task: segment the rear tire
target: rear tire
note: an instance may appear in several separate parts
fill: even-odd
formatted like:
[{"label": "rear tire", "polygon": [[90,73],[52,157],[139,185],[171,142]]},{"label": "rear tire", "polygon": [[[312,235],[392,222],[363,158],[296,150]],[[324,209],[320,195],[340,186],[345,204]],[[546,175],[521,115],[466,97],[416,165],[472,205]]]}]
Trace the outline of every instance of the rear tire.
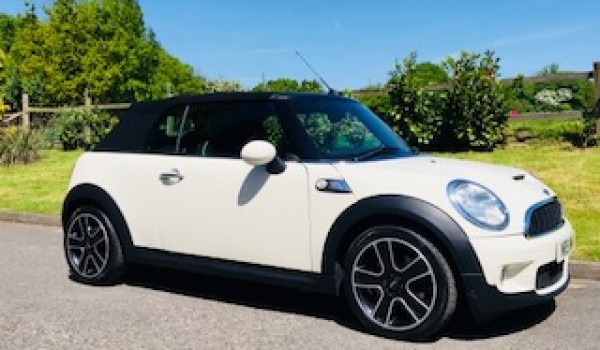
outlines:
[{"label": "rear tire", "polygon": [[101,210],[92,206],[83,206],[76,209],[71,215],[65,227],[64,242],[65,255],[72,279],[83,283],[97,285],[109,285],[119,283],[126,269],[122,245],[113,224],[107,215]]},{"label": "rear tire", "polygon": [[454,313],[457,301],[457,290],[455,280],[449,264],[434,244],[410,229],[393,225],[382,225],[369,228],[359,235],[349,248],[344,260],[344,279],[342,288],[348,303],[355,316],[370,332],[390,338],[415,340],[426,339],[438,333]]}]

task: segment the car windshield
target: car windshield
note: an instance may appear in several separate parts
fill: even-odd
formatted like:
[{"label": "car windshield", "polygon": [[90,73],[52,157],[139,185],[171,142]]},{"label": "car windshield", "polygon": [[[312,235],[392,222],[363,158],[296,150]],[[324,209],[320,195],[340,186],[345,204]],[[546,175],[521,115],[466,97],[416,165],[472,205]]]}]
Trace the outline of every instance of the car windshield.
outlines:
[{"label": "car windshield", "polygon": [[401,157],[409,156],[413,154],[405,142],[380,119],[361,103],[347,99],[323,100],[319,99],[309,100],[302,99],[289,101],[294,114],[300,122],[306,135],[312,143],[315,153],[313,158],[320,159],[353,160],[358,161],[378,158]]}]

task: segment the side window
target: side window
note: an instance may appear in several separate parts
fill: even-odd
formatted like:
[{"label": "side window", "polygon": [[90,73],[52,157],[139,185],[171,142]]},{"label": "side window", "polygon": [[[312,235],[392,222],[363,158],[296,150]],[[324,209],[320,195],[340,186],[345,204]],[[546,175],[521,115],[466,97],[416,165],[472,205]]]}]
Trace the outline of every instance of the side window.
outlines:
[{"label": "side window", "polygon": [[180,153],[185,154],[208,157],[239,158],[240,151],[245,144],[253,140],[265,140],[271,142],[281,153],[287,149],[287,139],[272,104],[265,102],[239,102],[237,103],[210,103],[191,106],[188,114],[189,126],[185,126],[186,131],[182,135],[180,143]]},{"label": "side window", "polygon": [[[179,106],[169,110],[160,118],[158,122],[151,130],[146,140],[145,150],[152,153],[158,153],[171,154],[176,153],[179,133],[181,129],[186,107],[184,106]],[[184,127],[191,127],[187,121]]]}]

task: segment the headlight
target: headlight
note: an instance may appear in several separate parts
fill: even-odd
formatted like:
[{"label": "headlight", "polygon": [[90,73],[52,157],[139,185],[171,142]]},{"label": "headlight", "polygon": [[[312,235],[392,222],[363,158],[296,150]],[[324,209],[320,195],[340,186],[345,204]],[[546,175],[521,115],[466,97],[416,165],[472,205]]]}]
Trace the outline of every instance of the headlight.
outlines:
[{"label": "headlight", "polygon": [[479,184],[465,180],[454,180],[448,184],[447,191],[448,198],[456,210],[466,219],[472,223],[480,227],[491,230],[502,230],[509,224],[509,214],[503,202],[491,191]]}]

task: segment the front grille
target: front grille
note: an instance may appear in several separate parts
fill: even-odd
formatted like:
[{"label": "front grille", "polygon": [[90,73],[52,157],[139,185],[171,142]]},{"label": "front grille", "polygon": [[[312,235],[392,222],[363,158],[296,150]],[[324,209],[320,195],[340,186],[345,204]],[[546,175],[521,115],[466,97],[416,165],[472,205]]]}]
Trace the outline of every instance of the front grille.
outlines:
[{"label": "front grille", "polygon": [[561,203],[556,199],[541,205],[532,207],[527,215],[526,230],[526,236],[534,236],[543,234],[554,230],[560,227],[564,222]]},{"label": "front grille", "polygon": [[542,266],[538,269],[536,281],[536,289],[543,289],[553,285],[558,282],[561,278],[563,274],[563,262],[558,263],[556,262],[552,262]]}]

